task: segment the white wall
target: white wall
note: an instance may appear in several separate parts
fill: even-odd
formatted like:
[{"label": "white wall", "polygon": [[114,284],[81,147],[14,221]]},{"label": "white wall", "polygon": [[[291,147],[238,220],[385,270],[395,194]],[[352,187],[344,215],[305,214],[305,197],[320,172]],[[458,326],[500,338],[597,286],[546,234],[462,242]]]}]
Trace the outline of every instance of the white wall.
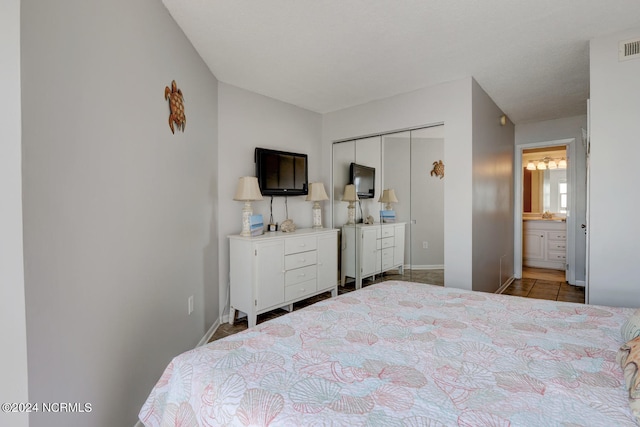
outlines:
[{"label": "white wall", "polygon": [[[21,105],[20,82],[20,0],[7,0],[0,3],[0,85],[3,89],[3,102],[0,106],[0,122],[3,133],[3,141],[0,145],[0,237],[0,309],[0,323],[3,327],[2,348],[0,354],[0,402],[28,402],[27,351],[24,277],[23,264],[21,149]],[[5,413],[0,411],[0,425],[23,427],[28,425],[28,414]]]},{"label": "white wall", "polygon": [[519,124],[515,128],[515,140],[516,146],[524,144],[575,138],[576,158],[571,160],[576,172],[576,188],[575,237],[575,275],[576,281],[584,282],[585,278],[586,239],[583,230],[579,227],[586,222],[586,148],[582,141],[582,129],[587,129],[587,115],[582,115],[567,118]]},{"label": "white wall", "polygon": [[[321,180],[321,115],[289,104],[226,84],[219,83],[219,174],[217,184],[219,195],[219,252],[220,314],[228,313],[229,259],[229,244],[227,236],[241,232],[241,214],[243,202],[233,201],[238,179],[242,176],[255,176],[254,148],[261,147],[308,154],[309,169],[308,174],[310,182]],[[307,228],[312,226],[312,202],[305,202],[305,196],[288,197],[288,208],[289,218],[295,222],[298,228]],[[274,197],[273,208],[274,221],[280,224],[285,218],[285,197]],[[262,214],[265,221],[269,220],[270,197],[265,197],[263,201],[252,202],[254,214]],[[327,201],[324,209],[325,227],[329,210]],[[328,192],[330,181],[324,180],[325,188]]]},{"label": "white wall", "polygon": [[[30,402],[89,402],[94,406],[90,414],[31,414],[31,426],[132,426],[147,395],[172,357],[195,346],[218,316],[216,201],[217,153],[217,82],[159,0],[91,2],[72,0],[49,2],[22,0],[22,78],[24,239],[29,383]],[[174,78],[184,94],[187,122],[185,132],[170,133],[164,90]],[[195,312],[189,316],[186,303],[190,295],[195,296]]]},{"label": "white wall", "polygon": [[590,186],[590,250],[589,303],[594,304],[640,307],[640,286],[637,281],[640,276],[640,246],[637,241],[640,234],[640,223],[637,218],[640,207],[637,184],[640,180],[640,169],[637,164],[640,157],[640,146],[638,142],[640,109],[640,59],[618,62],[618,42],[640,37],[640,28],[624,32],[592,40],[590,46],[591,105]]},{"label": "white wall", "polygon": [[473,226],[473,290],[489,292],[494,292],[513,275],[513,207],[514,203],[513,186],[513,176],[514,126],[508,119],[505,126],[501,126],[499,119],[503,113],[480,86],[474,80],[473,85],[473,204],[472,208]]},{"label": "white wall", "polygon": [[326,179],[330,179],[331,145],[335,141],[445,122],[445,152],[444,156],[447,160],[445,184],[445,278],[446,286],[471,289],[472,283],[471,269],[472,261],[471,232],[472,228],[472,78],[461,80],[423,89],[326,114],[323,117],[323,162]]}]

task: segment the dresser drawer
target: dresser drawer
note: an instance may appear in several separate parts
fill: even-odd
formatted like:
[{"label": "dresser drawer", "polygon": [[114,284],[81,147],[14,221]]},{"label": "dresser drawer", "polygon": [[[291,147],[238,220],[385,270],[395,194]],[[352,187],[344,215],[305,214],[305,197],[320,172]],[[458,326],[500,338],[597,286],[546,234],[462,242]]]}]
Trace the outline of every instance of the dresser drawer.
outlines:
[{"label": "dresser drawer", "polygon": [[549,240],[547,243],[547,246],[550,251],[562,251],[566,250],[566,242],[564,241],[553,241]]},{"label": "dresser drawer", "polygon": [[381,233],[381,237],[384,238],[389,237],[393,237],[394,235],[394,228],[392,227],[383,227]]},{"label": "dresser drawer", "polygon": [[393,266],[393,258],[383,258],[382,261],[382,271],[385,271],[389,269]]},{"label": "dresser drawer", "polygon": [[392,248],[394,245],[394,238],[392,237],[385,237],[387,238],[378,239],[377,242],[377,248],[378,250],[388,248]]},{"label": "dresser drawer", "polygon": [[316,280],[312,279],[301,283],[290,286],[285,287],[285,300],[288,301],[301,298],[308,295],[313,294],[316,290]]},{"label": "dresser drawer", "polygon": [[285,255],[309,251],[316,250],[317,244],[316,237],[299,237],[287,239],[285,241]]},{"label": "dresser drawer", "polygon": [[285,272],[285,286],[290,286],[304,282],[310,280],[315,279],[317,274],[317,269],[316,265],[311,265],[306,267],[289,270]]},{"label": "dresser drawer", "polygon": [[547,256],[548,260],[553,261],[565,261],[566,259],[566,253],[564,252],[548,252]]},{"label": "dresser drawer", "polygon": [[551,231],[547,233],[547,238],[550,240],[555,240],[566,241],[566,232],[562,231],[557,231],[559,232],[553,231]]},{"label": "dresser drawer", "polygon": [[314,249],[312,251],[296,253],[288,255],[285,255],[285,270],[291,270],[316,264],[317,262],[317,253]]}]

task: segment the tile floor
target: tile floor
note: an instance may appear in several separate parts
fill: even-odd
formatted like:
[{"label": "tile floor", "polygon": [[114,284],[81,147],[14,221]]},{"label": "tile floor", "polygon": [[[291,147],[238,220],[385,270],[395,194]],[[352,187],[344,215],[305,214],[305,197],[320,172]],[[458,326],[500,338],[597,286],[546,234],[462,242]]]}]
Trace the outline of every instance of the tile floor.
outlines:
[{"label": "tile floor", "polygon": [[572,286],[566,283],[563,271],[541,269],[535,268],[523,267],[523,278],[515,280],[502,294],[533,298],[544,299],[580,303],[585,303],[585,287]]},{"label": "tile floor", "polygon": [[[523,271],[523,278],[514,281],[502,294],[532,298],[584,303],[585,296],[584,288],[572,286],[566,283],[564,279],[564,272],[549,270],[529,268],[525,267]],[[444,270],[405,270],[405,274],[401,275],[398,271],[392,271],[363,281],[363,287],[387,280],[405,280],[444,286]],[[210,340],[210,342],[238,332],[248,328],[246,317],[235,320],[234,325],[226,323],[220,325]],[[330,298],[330,291],[293,304],[294,310],[302,308],[324,299]],[[285,309],[277,309],[257,316],[257,324],[287,313]],[[343,286],[339,286],[338,293],[343,294],[356,290],[354,281],[349,281]]]}]

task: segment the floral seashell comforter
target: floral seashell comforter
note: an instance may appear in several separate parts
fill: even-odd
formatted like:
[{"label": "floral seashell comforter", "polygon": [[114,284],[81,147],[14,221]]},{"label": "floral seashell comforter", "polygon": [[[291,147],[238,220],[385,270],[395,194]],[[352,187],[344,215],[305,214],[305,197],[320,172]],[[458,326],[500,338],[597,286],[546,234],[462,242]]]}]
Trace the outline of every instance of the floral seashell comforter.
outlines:
[{"label": "floral seashell comforter", "polygon": [[178,356],[170,363],[138,414],[145,426],[326,426],[614,426],[636,426],[623,385],[623,374],[615,359],[621,344],[620,325],[635,310],[520,298],[399,281],[388,281],[312,305]]}]

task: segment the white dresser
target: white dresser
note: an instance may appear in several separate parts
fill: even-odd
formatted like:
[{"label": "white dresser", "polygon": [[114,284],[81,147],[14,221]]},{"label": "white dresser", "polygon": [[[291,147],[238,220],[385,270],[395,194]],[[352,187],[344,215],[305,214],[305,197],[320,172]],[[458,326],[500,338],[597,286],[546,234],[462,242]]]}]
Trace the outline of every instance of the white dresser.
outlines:
[{"label": "white dresser", "polygon": [[269,232],[257,237],[244,237],[237,235],[230,236],[230,302],[229,323],[233,324],[237,309],[247,314],[249,327],[255,326],[257,315],[281,307],[291,309],[294,302],[328,291],[332,291],[332,296],[336,296],[338,276],[337,253],[338,246],[337,239],[338,229],[300,229],[293,232]]},{"label": "white dresser", "polygon": [[555,220],[525,220],[523,226],[523,266],[562,270],[566,270],[566,222]]},{"label": "white dresser", "polygon": [[342,249],[341,282],[344,286],[347,277],[354,277],[356,289],[361,289],[363,279],[396,268],[403,274],[404,262],[405,230],[405,223],[378,223],[374,224],[366,224],[344,225],[342,229]]}]

